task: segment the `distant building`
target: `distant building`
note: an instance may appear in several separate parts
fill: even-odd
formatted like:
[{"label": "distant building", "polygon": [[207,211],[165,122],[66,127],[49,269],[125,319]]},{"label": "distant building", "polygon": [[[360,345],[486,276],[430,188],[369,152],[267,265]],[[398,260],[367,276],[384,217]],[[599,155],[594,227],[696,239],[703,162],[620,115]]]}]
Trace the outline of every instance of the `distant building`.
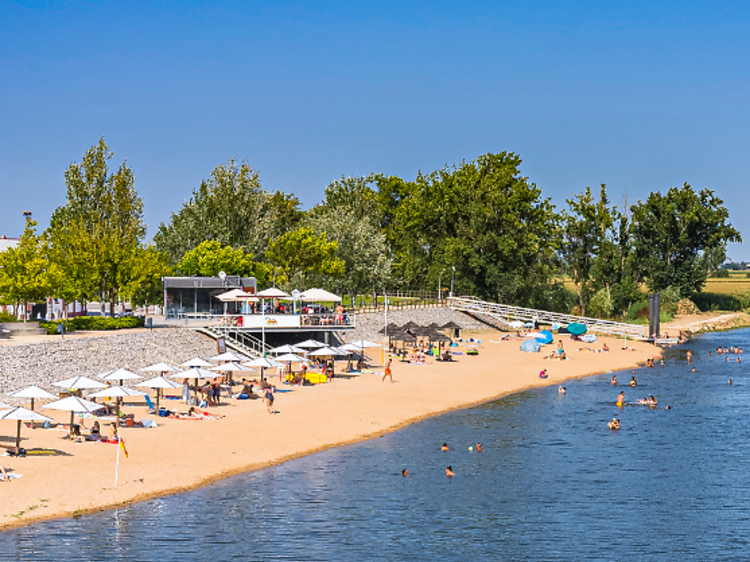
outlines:
[{"label": "distant building", "polygon": [[193,314],[222,314],[224,307],[224,303],[214,297],[220,294],[233,289],[241,289],[253,294],[257,291],[257,280],[253,277],[226,276],[224,280],[218,277],[163,277],[164,287],[164,314],[167,318]]},{"label": "distant building", "polygon": [[15,248],[20,242],[20,238],[9,238],[3,234],[0,238],[0,253],[10,248]]}]

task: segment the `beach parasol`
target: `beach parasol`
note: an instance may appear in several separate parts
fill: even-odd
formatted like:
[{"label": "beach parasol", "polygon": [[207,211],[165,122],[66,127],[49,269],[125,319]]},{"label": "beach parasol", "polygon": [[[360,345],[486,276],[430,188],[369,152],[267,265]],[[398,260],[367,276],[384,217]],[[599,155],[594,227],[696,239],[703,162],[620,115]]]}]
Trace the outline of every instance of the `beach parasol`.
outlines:
[{"label": "beach parasol", "polygon": [[77,390],[95,388],[103,388],[107,385],[84,376],[78,376],[51,384],[54,386],[70,390]]},{"label": "beach parasol", "polygon": [[568,332],[573,335],[582,335],[586,333],[587,329],[586,325],[579,323],[569,323],[567,327]]},{"label": "beach parasol", "polygon": [[308,353],[308,356],[321,356],[319,357],[328,356],[333,357],[335,356],[346,355],[346,353],[339,350],[339,349],[332,347],[324,347]]},{"label": "beach parasol", "polygon": [[368,348],[377,347],[381,347],[382,344],[371,342],[367,340],[362,339],[351,343],[350,345],[353,345],[361,349]]},{"label": "beach parasol", "polygon": [[412,321],[410,321],[400,327],[401,331],[413,330],[417,328],[420,328],[420,325]]},{"label": "beach parasol", "polygon": [[510,327],[518,330],[524,327],[524,322],[516,320],[509,323]]},{"label": "beach parasol", "polygon": [[121,386],[124,380],[134,380],[143,378],[143,377],[134,373],[123,368],[119,368],[112,371],[100,375],[100,379],[106,381],[118,381]]},{"label": "beach parasol", "polygon": [[156,372],[164,374],[171,372],[178,372],[182,370],[172,365],[168,364],[164,362],[159,362],[159,363],[140,369],[140,371],[147,372]]},{"label": "beach parasol", "polygon": [[210,367],[212,364],[198,357],[189,360],[185,362],[180,364],[181,367],[194,368]]},{"label": "beach parasol", "polygon": [[20,445],[21,429],[22,421],[31,421],[32,423],[36,421],[52,421],[51,418],[42,415],[22,407],[17,407],[0,412],[0,420],[17,420],[17,432],[15,448],[16,455],[19,455]]},{"label": "beach parasol", "polygon": [[277,288],[274,287],[258,292],[256,296],[259,298],[268,298],[272,299],[285,298],[289,298],[290,296],[289,294]]},{"label": "beach parasol", "polygon": [[82,412],[93,413],[102,409],[103,405],[87,400],[83,399],[77,396],[71,396],[43,405],[43,408],[53,409],[71,412],[70,423],[70,431],[73,432],[74,418],[74,414],[77,412]]},{"label": "beach parasol", "polygon": [[317,288],[312,288],[299,294],[299,300],[307,302],[315,301],[320,302],[341,302],[341,297],[325,290]]},{"label": "beach parasol", "polygon": [[312,339],[308,339],[308,340],[295,344],[295,347],[309,349],[321,348],[326,346],[326,344]]},{"label": "beach parasol", "polygon": [[211,361],[222,362],[235,362],[242,361],[247,359],[247,357],[231,352],[227,351],[219,355],[210,358]]},{"label": "beach parasol", "polygon": [[441,326],[441,329],[461,329],[461,326],[457,324],[457,323],[453,321],[449,321]]},{"label": "beach parasol", "polygon": [[260,357],[243,363],[243,365],[251,367],[261,367],[261,380],[263,380],[265,373],[265,368],[273,368],[281,366],[282,364],[273,359],[268,358],[264,357]]},{"label": "beach parasol", "polygon": [[223,302],[239,302],[246,301],[252,299],[256,299],[254,295],[238,289],[234,289],[220,294],[214,297]]},{"label": "beach parasol", "polygon": [[179,379],[188,379],[193,378],[195,382],[195,402],[197,405],[198,399],[198,385],[199,379],[209,379],[215,377],[215,373],[207,370],[196,367],[194,367],[172,375],[170,375],[170,378]]},{"label": "beach parasol", "polygon": [[11,408],[12,408],[12,406],[8,404],[1,402],[0,403],[0,409]]},{"label": "beach parasol", "polygon": [[9,396],[17,398],[26,398],[31,400],[31,410],[34,411],[34,399],[54,399],[58,397],[46,391],[35,385],[30,386],[14,392],[9,393]]},{"label": "beach parasol", "polygon": [[228,375],[229,383],[231,385],[233,384],[232,377],[232,372],[243,372],[254,371],[254,369],[242,366],[238,364],[233,362],[229,362],[212,367],[208,370],[225,373]]},{"label": "beach parasol", "polygon": [[521,351],[528,352],[539,352],[541,345],[537,340],[532,338],[528,338],[523,341],[520,346]]},{"label": "beach parasol", "polygon": [[158,376],[138,384],[136,386],[147,388],[151,388],[156,390],[156,411],[159,412],[159,403],[161,391],[163,389],[172,389],[181,388],[181,385],[162,376]]},{"label": "beach parasol", "polygon": [[306,358],[293,353],[288,353],[275,357],[274,360],[280,362],[286,362],[288,365],[288,369],[291,374],[292,369],[291,367],[292,363],[307,363],[308,361]]},{"label": "beach parasol", "polygon": [[345,344],[337,348],[340,350],[352,353],[363,353],[363,348],[360,347],[353,344]]},{"label": "beach parasol", "polygon": [[401,328],[396,324],[391,322],[392,323],[388,323],[386,327],[379,330],[378,333],[383,334],[388,333],[389,335],[396,332],[400,331]]},{"label": "beach parasol", "polygon": [[290,345],[283,345],[269,350],[269,353],[276,354],[288,354],[305,353],[305,349],[298,346]]},{"label": "beach parasol", "polygon": [[147,393],[134,389],[133,389],[118,385],[114,385],[107,388],[99,390],[92,394],[88,395],[89,398],[116,398],[116,419],[120,419],[120,399],[126,397],[139,396],[143,396]]}]

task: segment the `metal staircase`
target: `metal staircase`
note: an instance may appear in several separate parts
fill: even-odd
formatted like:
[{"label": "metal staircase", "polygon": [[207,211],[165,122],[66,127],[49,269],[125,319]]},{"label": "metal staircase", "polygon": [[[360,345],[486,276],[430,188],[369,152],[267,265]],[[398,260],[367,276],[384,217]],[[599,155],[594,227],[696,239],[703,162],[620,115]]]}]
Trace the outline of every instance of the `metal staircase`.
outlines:
[{"label": "metal staircase", "polygon": [[532,322],[537,321],[543,324],[555,324],[566,325],[570,323],[579,323],[587,326],[588,331],[634,339],[646,340],[648,336],[648,327],[612,321],[556,313],[545,311],[505,305],[484,301],[471,297],[448,297],[447,306],[454,310],[478,314],[483,314],[509,326],[512,321]]},{"label": "metal staircase", "polygon": [[196,329],[196,331],[203,333],[215,339],[222,337],[225,338],[226,345],[238,352],[253,358],[262,357],[270,348],[259,339],[246,332],[230,326],[204,326]]}]

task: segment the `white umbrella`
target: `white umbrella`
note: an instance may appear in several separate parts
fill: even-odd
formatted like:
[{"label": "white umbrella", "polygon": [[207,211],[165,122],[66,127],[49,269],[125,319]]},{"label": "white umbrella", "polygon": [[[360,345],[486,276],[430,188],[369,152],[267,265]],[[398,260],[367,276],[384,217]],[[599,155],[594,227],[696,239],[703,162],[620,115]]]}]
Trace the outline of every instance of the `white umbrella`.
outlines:
[{"label": "white umbrella", "polygon": [[367,340],[362,339],[351,343],[350,345],[353,345],[361,349],[368,348],[376,347],[380,347],[383,345],[377,343],[371,342]]},{"label": "white umbrella", "polygon": [[251,294],[246,292],[238,289],[235,289],[222,293],[216,296],[217,299],[223,302],[236,302],[249,300],[256,298]]},{"label": "white umbrella", "polygon": [[146,393],[135,389],[127,388],[123,386],[115,385],[100,390],[87,396],[90,398],[116,398],[116,419],[120,419],[120,398],[145,395]]},{"label": "white umbrella", "polygon": [[210,358],[213,361],[222,361],[231,362],[242,361],[248,358],[247,357],[227,351],[219,355]]},{"label": "white umbrella", "polygon": [[263,290],[257,293],[256,296],[260,298],[287,298],[291,296],[287,293],[274,287]]},{"label": "white umbrella", "polygon": [[276,360],[264,357],[260,357],[250,361],[244,362],[243,365],[251,367],[273,368],[281,365]]},{"label": "white umbrella", "polygon": [[521,321],[515,320],[517,321],[513,321],[509,324],[511,328],[518,329],[523,328],[525,325],[525,323]]},{"label": "white umbrella", "polygon": [[100,379],[107,381],[115,381],[132,380],[139,379],[143,378],[143,377],[134,373],[123,368],[119,368],[110,372],[100,375]]},{"label": "white umbrella", "polygon": [[194,368],[210,367],[212,364],[198,357],[189,360],[179,365],[183,367]]},{"label": "white umbrella", "polygon": [[0,420],[17,420],[17,433],[15,451],[17,456],[20,449],[20,441],[22,421],[52,421],[51,418],[42,415],[22,407],[17,407],[0,412]]},{"label": "white umbrella", "polygon": [[290,345],[283,345],[269,350],[269,353],[278,354],[300,353],[304,353],[305,351],[304,349],[298,346]]},{"label": "white umbrella", "polygon": [[76,396],[70,396],[44,405],[43,408],[53,409],[67,411],[71,412],[70,426],[72,433],[74,422],[74,412],[82,412],[93,413],[103,408],[102,405],[91,401],[86,400]]},{"label": "white umbrella", "polygon": [[12,406],[8,404],[1,402],[0,403],[0,409],[8,408],[12,408]]},{"label": "white umbrella", "polygon": [[308,356],[333,356],[344,355],[347,353],[342,352],[336,348],[330,347],[324,347],[308,353]]},{"label": "white umbrella", "polygon": [[9,393],[9,396],[20,398],[27,398],[31,400],[31,410],[34,411],[34,399],[54,399],[58,397],[46,391],[35,385],[30,386],[14,392]]},{"label": "white umbrella", "polygon": [[312,349],[316,348],[325,347],[326,345],[325,343],[317,341],[312,339],[307,340],[294,345],[295,347],[302,348],[308,348]]},{"label": "white umbrella", "polygon": [[249,371],[253,371],[253,370],[233,362],[230,362],[215,366],[210,368],[209,371],[221,372],[226,373],[238,372]]},{"label": "white umbrella", "polygon": [[170,375],[169,378],[177,379],[192,378],[196,379],[211,378],[215,377],[215,373],[211,371],[199,368],[191,368],[184,371],[174,374]]},{"label": "white umbrella", "polygon": [[275,361],[292,362],[308,362],[307,358],[292,353],[288,353],[275,357]]},{"label": "white umbrella", "polygon": [[341,297],[325,290],[317,288],[312,288],[301,293],[298,300],[305,301],[332,302],[341,302]]},{"label": "white umbrella", "polygon": [[349,352],[354,352],[361,353],[364,349],[360,347],[353,344],[346,344],[339,347],[338,348],[339,350]]},{"label": "white umbrella", "polygon": [[159,376],[148,380],[138,384],[135,386],[151,388],[157,390],[156,399],[156,411],[159,412],[159,404],[161,389],[174,389],[181,388],[182,385],[168,379],[163,376]]},{"label": "white umbrella", "polygon": [[51,384],[55,386],[62,388],[76,390],[80,389],[99,388],[106,387],[103,383],[94,380],[84,376],[78,376]]},{"label": "white umbrella", "polygon": [[182,370],[167,363],[161,362],[156,364],[140,369],[141,371],[148,372],[157,372],[162,373],[177,372]]}]

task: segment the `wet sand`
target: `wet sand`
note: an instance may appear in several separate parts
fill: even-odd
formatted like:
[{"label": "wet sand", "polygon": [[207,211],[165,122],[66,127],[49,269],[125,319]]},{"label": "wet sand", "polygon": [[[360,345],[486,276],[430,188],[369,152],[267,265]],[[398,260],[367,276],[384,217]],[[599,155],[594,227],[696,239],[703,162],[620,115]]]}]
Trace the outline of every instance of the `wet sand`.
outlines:
[{"label": "wet sand", "polygon": [[[563,340],[569,361],[543,359],[541,354],[520,352],[519,340],[497,342],[499,333],[493,332],[474,336],[483,340],[478,356],[458,355],[453,363],[408,364],[393,360],[394,383],[381,382],[382,367],[373,368],[377,372],[336,379],[330,384],[289,388],[292,392],[276,394],[275,413],[269,415],[262,400],[233,401],[210,410],[225,417],[219,420],[190,421],[147,416],[145,405],[126,406],[123,411],[157,421],[158,429],[121,428],[130,458],[120,457],[119,484],[114,486],[117,445],[97,443],[74,444],[65,439],[66,431],[22,428],[22,448],[56,449],[64,456],[34,455],[23,458],[0,457],[0,464],[23,476],[8,483],[0,482],[0,529],[6,529],[38,520],[78,515],[201,487],[228,476],[257,469],[336,446],[373,438],[437,414],[482,403],[529,387],[559,383],[567,379],[629,368],[659,354],[658,348],[646,343],[628,342],[636,351],[622,351],[622,340],[602,337],[595,345]],[[15,438],[16,423],[4,421],[0,423],[0,444],[11,445]],[[40,409],[45,414],[64,424],[69,420],[69,413]],[[184,412],[188,408],[180,401],[163,400],[161,405]],[[611,353],[577,351],[581,346],[601,349],[603,341],[609,345]],[[379,349],[369,354],[376,364],[382,363]],[[548,369],[548,380],[538,376],[541,369]]]}]

